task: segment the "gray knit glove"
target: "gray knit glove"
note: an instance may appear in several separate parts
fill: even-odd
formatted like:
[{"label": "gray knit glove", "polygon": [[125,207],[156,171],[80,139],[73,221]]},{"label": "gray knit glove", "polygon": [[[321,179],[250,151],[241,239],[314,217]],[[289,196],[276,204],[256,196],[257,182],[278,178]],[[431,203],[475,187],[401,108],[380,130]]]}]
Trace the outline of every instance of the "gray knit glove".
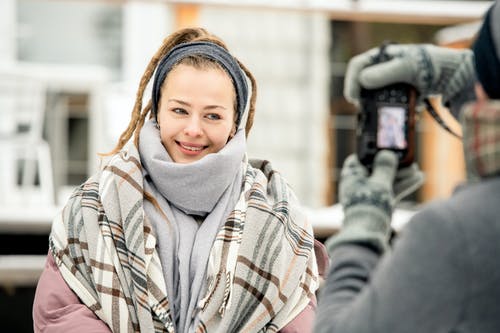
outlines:
[{"label": "gray knit glove", "polygon": [[392,186],[396,173],[398,162],[396,154],[390,151],[384,150],[375,155],[372,174],[368,176],[367,170],[359,161],[356,155],[350,155],[345,161],[341,173],[339,192],[339,198],[344,210],[344,217],[343,226],[339,233],[330,238],[326,244],[330,252],[336,246],[343,243],[367,243],[382,252],[388,248],[388,242],[390,234],[390,222],[395,201]]},{"label": "gray knit glove", "polygon": [[379,88],[394,83],[407,83],[413,85],[419,92],[419,98],[417,102],[421,103],[424,98],[430,95],[441,94],[443,103],[450,103],[452,109],[459,109],[463,103],[475,99],[474,90],[475,74],[473,60],[473,54],[471,50],[459,50],[435,46],[428,44],[391,44],[386,47],[386,53],[392,60],[373,65],[380,50],[375,48],[356,56],[349,62],[345,78],[344,93],[345,98],[352,103],[359,104],[360,92],[361,87],[369,89]]}]

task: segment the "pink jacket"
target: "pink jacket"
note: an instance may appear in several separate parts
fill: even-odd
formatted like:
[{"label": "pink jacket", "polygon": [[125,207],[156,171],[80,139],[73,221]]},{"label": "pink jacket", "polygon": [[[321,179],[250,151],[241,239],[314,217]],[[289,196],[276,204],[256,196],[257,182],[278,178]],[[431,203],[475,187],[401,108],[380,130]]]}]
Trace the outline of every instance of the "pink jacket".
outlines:
[{"label": "pink jacket", "polygon": [[[66,283],[61,274],[51,254],[47,256],[46,264],[38,283],[34,300],[33,309],[34,333],[62,333],[84,331],[87,333],[107,333],[111,332],[108,326],[95,315],[86,305],[82,304],[79,299]],[[315,315],[316,305],[316,298],[313,297],[307,307],[293,320],[282,329],[279,333],[307,333],[312,332]],[[320,242],[316,241],[314,246],[317,259],[320,276],[323,277],[328,265],[328,259],[325,248]]]},{"label": "pink jacket", "polygon": [[39,280],[37,285],[33,308],[34,333],[43,332],[63,333],[84,331],[90,333],[107,332],[111,332],[108,326],[102,321],[85,305],[81,303],[79,299],[66,283],[61,274],[51,254],[48,254],[45,267]]}]

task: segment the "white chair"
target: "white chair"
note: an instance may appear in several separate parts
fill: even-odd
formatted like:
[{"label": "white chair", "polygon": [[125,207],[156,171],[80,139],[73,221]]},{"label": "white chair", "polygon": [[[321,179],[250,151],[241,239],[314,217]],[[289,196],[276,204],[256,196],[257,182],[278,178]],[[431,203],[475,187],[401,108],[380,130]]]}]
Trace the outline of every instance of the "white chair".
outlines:
[{"label": "white chair", "polygon": [[43,138],[44,117],[46,105],[45,97],[46,92],[44,86],[33,77],[22,76],[10,73],[0,72],[0,204],[6,205],[15,204],[55,204],[54,183],[50,148],[48,144]]}]

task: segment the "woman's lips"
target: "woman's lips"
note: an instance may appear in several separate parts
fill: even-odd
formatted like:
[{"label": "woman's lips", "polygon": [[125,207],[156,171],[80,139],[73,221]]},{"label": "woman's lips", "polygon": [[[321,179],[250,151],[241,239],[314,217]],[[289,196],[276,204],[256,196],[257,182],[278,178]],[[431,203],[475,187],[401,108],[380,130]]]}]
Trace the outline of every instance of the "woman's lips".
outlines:
[{"label": "woman's lips", "polygon": [[206,146],[199,144],[190,143],[184,142],[180,142],[176,141],[177,144],[181,152],[187,155],[191,155],[191,156],[200,154],[207,146]]}]

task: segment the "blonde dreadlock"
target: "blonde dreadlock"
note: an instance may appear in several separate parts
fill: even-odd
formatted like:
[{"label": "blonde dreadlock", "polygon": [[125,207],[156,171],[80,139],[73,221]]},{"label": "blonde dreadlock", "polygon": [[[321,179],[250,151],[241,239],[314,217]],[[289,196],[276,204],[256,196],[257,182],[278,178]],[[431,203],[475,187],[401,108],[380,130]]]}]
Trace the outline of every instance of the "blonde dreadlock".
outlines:
[{"label": "blonde dreadlock", "polygon": [[[126,129],[121,135],[114,149],[106,155],[112,155],[120,151],[130,139],[134,135],[134,143],[138,148],[139,138],[139,134],[147,115],[150,113],[152,106],[151,98],[146,106],[142,109],[142,104],[144,92],[153,75],[158,64],[163,57],[175,46],[182,43],[197,41],[206,41],[214,43],[226,49],[228,48],[223,41],[203,28],[186,28],[175,32],[165,39],[158,51],[154,54],[141,78],[134,105],[132,112],[131,119]],[[248,117],[245,130],[247,137],[253,124],[253,119],[255,111],[255,106],[257,89],[255,79],[249,70],[237,59],[238,64],[250,80],[252,88]]]}]

